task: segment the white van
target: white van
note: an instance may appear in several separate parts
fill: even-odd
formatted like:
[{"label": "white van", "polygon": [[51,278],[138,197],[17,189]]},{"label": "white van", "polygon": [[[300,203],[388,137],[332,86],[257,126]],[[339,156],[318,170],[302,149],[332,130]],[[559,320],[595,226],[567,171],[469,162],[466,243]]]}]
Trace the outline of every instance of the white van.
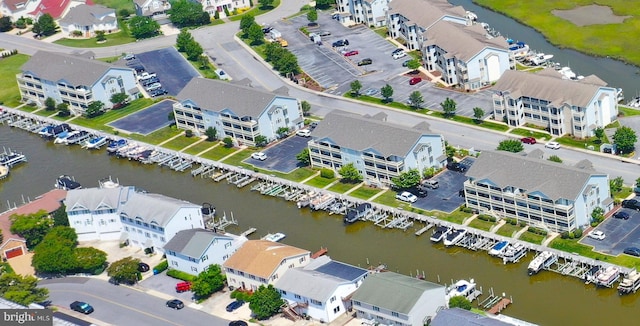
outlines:
[{"label": "white van", "polygon": [[421,184],[426,187],[433,189],[435,189],[439,188],[439,184],[437,180],[429,179],[427,180],[423,180]]}]

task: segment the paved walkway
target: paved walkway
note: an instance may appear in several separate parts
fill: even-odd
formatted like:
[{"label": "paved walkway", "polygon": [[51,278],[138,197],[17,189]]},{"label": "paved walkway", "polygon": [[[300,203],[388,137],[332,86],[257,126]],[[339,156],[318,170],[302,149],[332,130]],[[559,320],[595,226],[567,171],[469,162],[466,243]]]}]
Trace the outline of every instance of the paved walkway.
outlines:
[{"label": "paved walkway", "polygon": [[316,173],[305,179],[299,182],[303,184],[307,182],[320,175],[321,173],[321,171],[317,171]]},{"label": "paved walkway", "polygon": [[513,235],[514,240],[515,239],[518,239],[520,236],[522,234],[528,230],[529,226],[526,226],[524,227]]},{"label": "paved walkway", "polygon": [[201,139],[185,147],[178,151],[179,152],[183,152],[187,149],[196,145],[197,144],[198,144],[206,140],[206,137],[202,137]]},{"label": "paved walkway", "polygon": [[541,245],[545,247],[548,247],[549,243],[551,243],[554,239],[560,235],[559,233],[552,233],[548,234],[547,238],[543,241]]},{"label": "paved walkway", "polygon": [[359,184],[345,192],[343,195],[347,195],[356,190],[362,187],[363,185],[364,187],[364,182],[363,182]]},{"label": "paved walkway", "polygon": [[506,221],[503,219],[502,219],[488,231],[491,233],[496,233],[502,226],[506,224]]},{"label": "paved walkway", "polygon": [[186,134],[183,132],[180,133],[158,144],[157,146],[160,147],[165,144],[181,136],[183,136]]},{"label": "paved walkway", "polygon": [[465,219],[462,224],[464,226],[468,226],[473,220],[477,218],[478,214],[475,214]]}]

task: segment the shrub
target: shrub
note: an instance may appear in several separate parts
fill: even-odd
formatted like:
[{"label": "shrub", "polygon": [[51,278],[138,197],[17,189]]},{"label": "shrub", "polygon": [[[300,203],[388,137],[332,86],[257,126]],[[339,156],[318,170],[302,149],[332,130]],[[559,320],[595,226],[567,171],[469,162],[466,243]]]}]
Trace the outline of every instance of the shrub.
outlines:
[{"label": "shrub", "polygon": [[570,232],[566,231],[562,233],[561,234],[561,238],[564,239],[568,239],[569,237],[569,233]]},{"label": "shrub", "polygon": [[530,227],[526,230],[529,232],[540,235],[545,236],[547,235],[547,231],[544,230],[539,228],[534,227]]},{"label": "shrub", "polygon": [[574,237],[577,238],[581,238],[583,233],[581,229],[577,229],[575,230],[574,231]]},{"label": "shrub", "polygon": [[83,35],[82,31],[78,30],[75,30],[72,32],[72,36],[77,37],[79,37]]},{"label": "shrub", "polygon": [[168,264],[167,260],[164,260],[160,262],[160,263],[153,267],[153,269],[154,271],[155,269],[156,273],[160,273],[164,271],[168,268]]},{"label": "shrub", "polygon": [[507,224],[508,223],[512,225],[516,225],[517,224],[517,220],[514,218],[507,218],[506,222],[507,220]]},{"label": "shrub", "polygon": [[496,218],[490,215],[488,215],[482,214],[478,216],[479,219],[485,221],[492,222],[496,222]]},{"label": "shrub", "polygon": [[189,138],[193,136],[193,131],[190,129],[189,129],[185,131],[185,135],[188,139]]},{"label": "shrub", "polygon": [[526,226],[526,222],[522,221],[520,222],[519,223],[520,228],[521,227],[525,227]]},{"label": "shrub", "polygon": [[323,178],[332,179],[335,177],[335,173],[333,170],[326,168],[322,168],[320,172],[320,176]]},{"label": "shrub", "polygon": [[197,278],[197,276],[192,275],[178,270],[172,269],[167,271],[167,275],[174,278],[185,281],[194,282]]},{"label": "shrub", "polygon": [[462,206],[461,206],[459,210],[466,213],[472,213],[473,211],[474,210],[468,207]]}]

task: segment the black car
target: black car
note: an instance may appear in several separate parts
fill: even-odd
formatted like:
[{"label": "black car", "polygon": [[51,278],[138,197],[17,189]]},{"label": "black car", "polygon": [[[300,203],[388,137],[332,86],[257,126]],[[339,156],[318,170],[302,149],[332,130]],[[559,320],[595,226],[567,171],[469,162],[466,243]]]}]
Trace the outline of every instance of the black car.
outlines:
[{"label": "black car", "polygon": [[346,39],[342,40],[340,40],[333,42],[332,46],[334,47],[338,47],[347,46],[349,45],[349,41]]},{"label": "black car", "polygon": [[632,200],[623,200],[622,203],[622,207],[636,210],[640,211],[640,202],[634,199],[630,199]]},{"label": "black car", "polygon": [[372,59],[368,58],[364,59],[363,59],[356,64],[359,66],[369,65],[372,64]]},{"label": "black car", "polygon": [[227,325],[232,326],[248,326],[248,325],[245,321],[239,320],[234,320],[236,321],[232,321]]},{"label": "black car", "polygon": [[150,270],[150,266],[148,264],[141,262],[138,265],[138,271],[141,272],[146,272]]},{"label": "black car", "polygon": [[463,165],[459,163],[455,162],[452,162],[447,164],[447,169],[458,172],[466,172],[467,168]]},{"label": "black car", "polygon": [[613,216],[614,218],[628,220],[630,216],[627,212],[623,211],[619,211],[613,214]]},{"label": "black car", "polygon": [[624,249],[624,253],[630,255],[638,257],[640,257],[640,248],[634,247],[629,247]]},{"label": "black car", "polygon": [[225,307],[227,312],[231,312],[241,307],[244,303],[244,301],[240,300],[235,300]]},{"label": "black car", "polygon": [[173,299],[166,302],[166,306],[173,309],[179,310],[185,307],[182,301],[177,299]]},{"label": "black car", "polygon": [[70,309],[84,314],[89,314],[93,312],[94,308],[90,305],[87,303],[79,301],[75,301],[70,304]]},{"label": "black car", "polygon": [[166,95],[168,93],[165,89],[161,88],[157,89],[156,89],[149,92],[149,95],[153,97],[161,96],[162,95]]},{"label": "black car", "polygon": [[147,79],[141,80],[141,84],[144,86],[147,86],[152,84],[155,83],[159,82],[159,79],[156,77],[152,77]]},{"label": "black car", "polygon": [[273,28],[274,27],[264,27],[263,29],[262,27],[262,32],[265,34],[270,32]]},{"label": "black car", "polygon": [[421,189],[420,187],[416,187],[406,190],[417,197],[422,198],[423,198],[427,197],[428,193],[425,189]]}]

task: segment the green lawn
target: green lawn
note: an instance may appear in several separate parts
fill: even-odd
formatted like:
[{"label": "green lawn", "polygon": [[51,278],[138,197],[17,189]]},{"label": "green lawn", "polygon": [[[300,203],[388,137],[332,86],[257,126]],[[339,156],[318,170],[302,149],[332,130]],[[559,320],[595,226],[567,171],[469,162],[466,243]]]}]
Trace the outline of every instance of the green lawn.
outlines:
[{"label": "green lawn", "polygon": [[[45,117],[49,117],[53,115],[57,115],[57,111],[49,111],[42,109],[34,112],[33,112],[34,114]],[[69,117],[64,117],[67,118]]]},{"label": "green lawn", "polygon": [[126,137],[151,144],[156,145],[165,141],[179,134],[183,133],[183,130],[179,130],[174,126],[170,126],[163,128],[152,133],[148,135],[141,135],[136,133],[130,134]]},{"label": "green lawn", "polygon": [[395,198],[396,192],[391,190],[387,190],[379,196],[372,201],[384,205],[396,208],[401,208],[408,211],[415,211],[410,204],[399,200]]},{"label": "green lawn", "polygon": [[205,140],[205,141],[199,143],[185,150],[184,153],[190,154],[192,155],[196,155],[200,153],[213,147],[218,142],[210,142]]},{"label": "green lawn", "polygon": [[59,40],[52,42],[60,45],[71,47],[82,48],[92,48],[114,46],[135,42],[136,39],[130,36],[127,28],[122,25],[127,23],[120,21],[119,24],[121,31],[114,33],[105,35],[106,41],[101,43],[97,43],[96,38],[91,38],[87,39],[83,38],[63,38]]},{"label": "green lawn", "polygon": [[469,226],[478,229],[486,231],[489,231],[495,224],[495,223],[482,220],[478,218],[474,218],[468,225]]},{"label": "green lawn", "polygon": [[508,223],[507,223],[503,225],[496,231],[496,234],[508,237],[512,237],[515,233],[516,232],[521,230],[523,228],[516,225],[512,225]]},{"label": "green lawn", "polygon": [[185,58],[185,59],[188,63],[192,65],[194,69],[195,69],[204,77],[208,79],[219,79],[218,75],[215,73],[216,67],[208,60],[206,66],[203,66],[198,62],[188,60],[186,54],[182,52],[179,53]]},{"label": "green lawn", "polygon": [[296,182],[299,182],[308,178],[315,174],[316,174],[317,171],[312,169],[308,167],[302,167],[296,169],[288,174],[276,173],[274,174],[279,177]]},{"label": "green lawn", "polygon": [[549,246],[556,249],[571,253],[575,253],[582,256],[619,265],[638,269],[640,266],[640,258],[634,257],[628,255],[622,254],[618,256],[611,256],[592,251],[592,247],[578,243],[576,239],[566,239],[556,238],[551,242]]},{"label": "green lawn", "polygon": [[19,110],[26,112],[36,112],[34,111],[42,109],[34,104],[32,105],[25,105],[21,107],[20,108]]},{"label": "green lawn", "polygon": [[307,185],[318,188],[323,188],[336,180],[336,178],[328,179],[329,178],[324,178],[318,175],[305,183]]},{"label": "green lawn", "polygon": [[531,232],[526,231],[522,233],[518,239],[524,241],[540,245],[542,242],[546,237],[538,234],[535,234]]},{"label": "green lawn", "polygon": [[[204,153],[204,154],[200,156],[207,159],[215,160],[213,161],[219,161],[223,158],[239,150],[241,150],[235,147],[227,147],[223,145],[225,144],[220,144],[220,145]],[[230,164],[232,164],[228,162],[224,163]]]},{"label": "green lawn", "polygon": [[99,116],[93,118],[79,117],[74,119],[73,123],[86,127],[102,131],[113,132],[113,128],[107,125],[109,123],[133,113],[148,107],[154,103],[152,99],[141,98],[133,101],[125,107],[117,110],[110,110]]},{"label": "green lawn", "polygon": [[[558,0],[554,1],[540,0],[519,1],[515,0],[475,0],[474,2],[498,12],[503,13],[541,32],[550,43],[566,48],[570,48],[600,57],[608,57],[621,60],[640,65],[640,52],[634,45],[640,37],[640,7],[624,0]],[[609,6],[617,16],[631,16],[622,23],[598,24],[579,26],[552,13],[553,9],[568,10],[583,6],[591,5],[596,3],[602,6]]]},{"label": "green lawn", "polygon": [[[237,152],[223,162],[226,164],[242,167],[249,169],[255,170],[254,166],[243,162],[241,162],[250,157],[250,155],[256,150],[250,149],[246,149]],[[217,147],[224,147],[224,144],[221,144],[221,145]]]},{"label": "green lawn", "polygon": [[229,17],[230,21],[239,21],[244,15],[248,15],[249,14],[255,17],[256,16],[263,14],[272,10],[280,5],[280,0],[274,0],[271,6],[265,8],[261,8],[262,6],[258,4],[258,5],[250,10],[247,11],[242,14]]},{"label": "green lawn", "polygon": [[618,109],[620,114],[621,114],[626,117],[635,116],[636,116],[640,115],[640,110],[623,106],[619,106]]},{"label": "green lawn", "polygon": [[338,182],[329,188],[328,189],[328,190],[339,193],[344,193],[356,186],[359,184]]},{"label": "green lawn", "polygon": [[456,210],[451,213],[446,213],[438,211],[431,211],[426,213],[425,215],[433,216],[443,220],[458,224],[463,224],[464,220],[473,215],[470,213],[466,213],[460,210]]},{"label": "green lawn", "polygon": [[380,36],[380,37],[385,38],[388,36],[388,28],[386,27],[381,27],[379,28],[373,29],[374,32]]},{"label": "green lawn", "polygon": [[192,137],[180,136],[168,142],[163,144],[162,147],[177,151],[179,151],[188,146],[200,140],[200,138],[196,137]]},{"label": "green lawn", "polygon": [[552,136],[548,133],[536,131],[533,131],[528,129],[520,128],[516,128],[509,132],[513,134],[525,137],[533,137],[537,139],[544,140],[550,140]]},{"label": "green lawn", "polygon": [[623,187],[621,191],[613,193],[612,192],[612,196],[614,199],[618,199],[623,200],[627,198],[633,191],[634,190],[630,187]]},{"label": "green lawn", "polygon": [[[567,135],[554,139],[559,143],[565,146],[572,147],[581,148],[585,149],[589,146],[593,146],[595,151],[599,151],[599,148],[601,144],[596,137],[592,137],[585,139],[578,139],[568,135]],[[602,141],[606,143],[606,140]]]},{"label": "green lawn", "polygon": [[0,104],[2,104],[11,107],[15,107],[20,105],[20,100],[21,98],[16,79],[16,74],[20,73],[20,67],[27,62],[30,57],[27,55],[21,54],[17,54],[12,56],[0,59],[0,86]]},{"label": "green lawn", "polygon": [[351,196],[362,199],[367,200],[382,191],[382,189],[364,185],[348,194]]},{"label": "green lawn", "polygon": [[504,132],[510,128],[505,124],[488,121],[483,121],[479,122],[473,118],[455,115],[455,116],[449,118],[445,118],[444,113],[437,111],[435,111],[430,115],[450,120],[470,125],[473,125],[484,128]]},{"label": "green lawn", "polygon": [[108,63],[112,63],[118,60],[122,57],[121,55],[117,55],[115,56],[100,58],[95,59],[101,61]]},{"label": "green lawn", "polygon": [[133,14],[135,14],[135,9],[132,1],[128,0],[94,0],[93,2],[97,4],[100,4],[110,8],[116,9],[116,14],[119,9],[127,9]]}]

